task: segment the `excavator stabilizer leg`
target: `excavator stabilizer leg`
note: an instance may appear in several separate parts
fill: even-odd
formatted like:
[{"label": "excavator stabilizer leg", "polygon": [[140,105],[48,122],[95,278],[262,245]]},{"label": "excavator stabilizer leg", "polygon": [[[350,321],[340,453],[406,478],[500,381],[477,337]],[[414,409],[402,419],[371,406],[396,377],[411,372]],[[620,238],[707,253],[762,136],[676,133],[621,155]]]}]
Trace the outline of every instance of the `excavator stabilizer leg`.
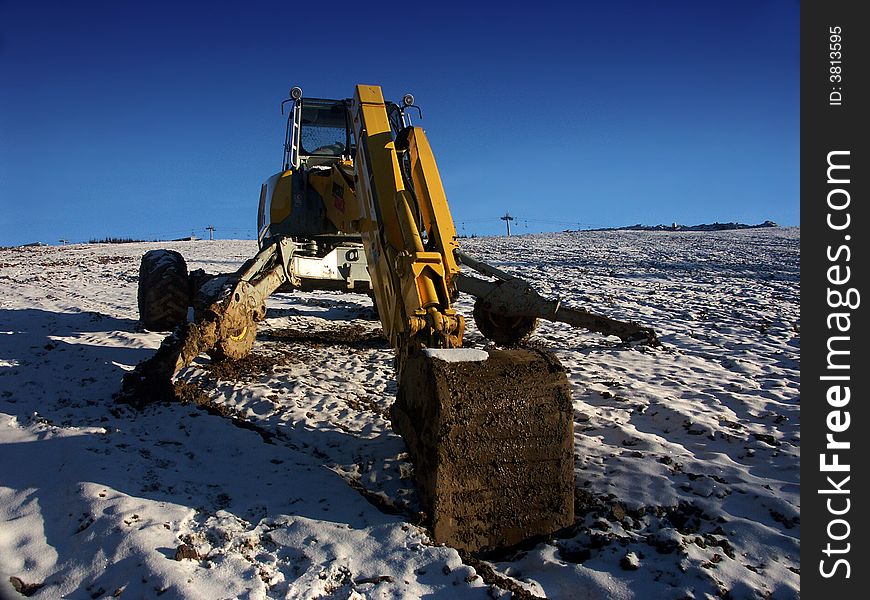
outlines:
[{"label": "excavator stabilizer leg", "polygon": [[[153,402],[175,399],[175,386],[173,380],[178,371],[189,365],[202,353],[208,353],[214,360],[241,359],[251,351],[256,335],[256,322],[265,318],[265,299],[293,277],[288,267],[293,251],[293,242],[282,238],[275,243],[265,246],[254,258],[247,260],[236,273],[210,276],[201,271],[191,275],[198,279],[193,303],[195,322],[179,324],[171,335],[164,339],[156,353],[124,376],[121,391],[114,396],[117,402],[129,404],[140,409]],[[145,290],[153,296],[154,290],[140,289],[140,298]],[[140,286],[148,284],[140,280]]]},{"label": "excavator stabilizer leg", "polygon": [[403,437],[415,467],[415,477],[423,511],[427,514],[435,542],[472,552],[515,545],[534,536],[550,534],[573,523],[574,490],[573,413],[570,389],[565,370],[553,355],[536,349],[513,349],[484,351],[472,350],[485,360],[454,360],[437,358],[438,353],[469,353],[465,350],[415,351],[402,362],[397,399],[391,410],[393,428]]},{"label": "excavator stabilizer leg", "polygon": [[175,399],[173,378],[177,371],[191,363],[201,353],[215,346],[219,336],[219,324],[215,318],[180,325],[171,335],[164,339],[157,351],[152,357],[138,364],[134,370],[124,375],[120,392],[115,395],[115,400],[120,403],[129,404],[140,410],[152,402],[169,401]]}]

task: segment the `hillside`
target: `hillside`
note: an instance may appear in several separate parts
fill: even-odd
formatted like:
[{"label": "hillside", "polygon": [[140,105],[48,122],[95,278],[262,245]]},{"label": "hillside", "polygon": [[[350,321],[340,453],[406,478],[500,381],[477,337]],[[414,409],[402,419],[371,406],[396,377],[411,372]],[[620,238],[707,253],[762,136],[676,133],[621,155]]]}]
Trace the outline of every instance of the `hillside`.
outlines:
[{"label": "hillside", "polygon": [[[575,413],[577,522],[557,536],[481,561],[432,544],[422,526],[402,440],[391,431],[387,413],[395,392],[392,351],[381,338],[366,295],[302,293],[272,297],[251,357],[235,365],[214,365],[204,356],[179,376],[200,392],[199,403],[151,405],[141,413],[112,401],[123,373],[151,354],[163,337],[137,327],[136,291],[139,256],[156,243],[79,245],[0,249],[0,558],[0,596],[17,597],[14,586],[38,598],[484,598],[516,596],[605,599],[688,598],[798,598],[800,564],[799,229],[774,227],[720,232],[585,232],[464,240],[464,251],[528,278],[543,294],[620,319],[635,320],[656,328],[663,348],[625,348],[616,339],[542,322],[531,343],[551,349],[569,370]],[[231,271],[257,250],[250,240],[163,243],[184,253],[192,270]],[[469,316],[468,345],[486,347],[472,321],[469,298],[458,305]]]}]

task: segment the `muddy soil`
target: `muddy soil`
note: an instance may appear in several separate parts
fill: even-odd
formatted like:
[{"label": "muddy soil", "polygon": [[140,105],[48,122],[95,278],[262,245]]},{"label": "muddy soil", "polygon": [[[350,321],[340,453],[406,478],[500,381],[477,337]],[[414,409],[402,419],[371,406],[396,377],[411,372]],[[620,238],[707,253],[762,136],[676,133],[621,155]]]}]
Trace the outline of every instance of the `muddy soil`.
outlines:
[{"label": "muddy soil", "polygon": [[213,362],[205,366],[205,369],[213,378],[226,381],[244,381],[253,379],[263,374],[271,373],[275,366],[283,363],[277,358],[257,353],[252,353],[238,360],[226,360]]},{"label": "muddy soil", "polygon": [[258,338],[266,341],[283,342],[299,342],[308,344],[315,347],[333,345],[345,345],[356,348],[385,348],[389,347],[381,329],[372,329],[357,325],[348,325],[325,329],[305,329],[285,328],[269,330],[261,333]]}]

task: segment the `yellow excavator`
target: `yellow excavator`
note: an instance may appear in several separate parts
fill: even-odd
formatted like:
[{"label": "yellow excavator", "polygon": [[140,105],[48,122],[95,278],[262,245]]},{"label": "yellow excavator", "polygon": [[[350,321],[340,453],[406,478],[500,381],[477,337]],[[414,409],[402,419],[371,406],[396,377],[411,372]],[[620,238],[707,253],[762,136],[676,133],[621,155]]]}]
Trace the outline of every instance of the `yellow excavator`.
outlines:
[{"label": "yellow excavator", "polygon": [[[410,93],[399,103],[385,101],[379,86],[357,85],[352,99],[335,100],[303,97],[302,90],[295,86],[281,108],[289,104],[282,170],[268,179],[261,188],[258,215],[258,253],[233,273],[211,276],[199,271],[188,273],[183,257],[174,251],[156,250],[146,253],[140,266],[139,311],[146,329],[173,330],[154,355],[125,376],[119,401],[138,405],[172,395],[174,376],[204,351],[216,360],[239,359],[250,353],[256,337],[256,323],[266,317],[266,298],[278,291],[330,289],[366,293],[373,298],[385,335],[396,352],[397,398],[391,410],[392,427],[403,437],[414,465],[420,504],[435,542],[470,551],[505,547],[573,524],[574,470],[573,407],[567,375],[555,356],[540,349],[520,346],[541,318],[560,321],[634,343],[657,343],[654,331],[637,324],[618,321],[541,297],[527,282],[462,253],[432,150],[423,130],[411,123],[415,112],[422,116]],[[494,343],[485,350],[462,347],[466,320],[453,306],[460,292],[476,297],[473,317],[480,332]],[[188,306],[194,307],[194,322],[187,322]]]}]

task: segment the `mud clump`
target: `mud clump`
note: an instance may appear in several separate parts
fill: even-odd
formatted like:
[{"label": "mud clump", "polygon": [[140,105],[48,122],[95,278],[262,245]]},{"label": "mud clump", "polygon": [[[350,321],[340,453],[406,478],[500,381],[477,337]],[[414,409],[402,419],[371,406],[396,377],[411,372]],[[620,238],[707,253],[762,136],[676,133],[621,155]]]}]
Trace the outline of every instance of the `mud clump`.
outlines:
[{"label": "mud clump", "polygon": [[405,361],[396,401],[391,410],[393,428],[404,438],[415,467],[415,476],[423,510],[427,513],[435,542],[472,552],[512,546],[536,536],[546,535],[573,524],[574,513],[573,409],[568,381],[564,369],[554,356],[536,349],[492,350],[485,362],[448,362],[416,353]]}]

